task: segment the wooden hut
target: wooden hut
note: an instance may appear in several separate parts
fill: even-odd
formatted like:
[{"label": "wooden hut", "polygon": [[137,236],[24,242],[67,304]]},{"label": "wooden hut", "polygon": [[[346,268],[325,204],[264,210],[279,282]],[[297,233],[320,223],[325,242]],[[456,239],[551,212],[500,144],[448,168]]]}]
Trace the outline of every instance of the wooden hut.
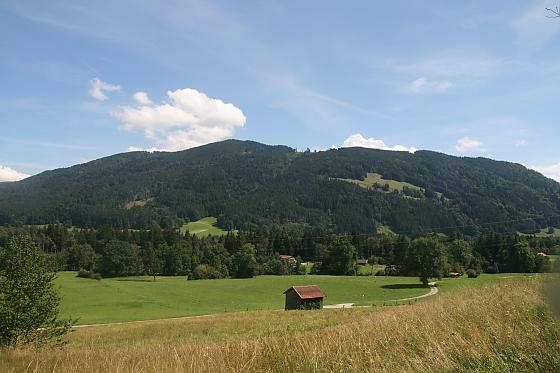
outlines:
[{"label": "wooden hut", "polygon": [[293,286],[285,291],[285,310],[300,310],[323,309],[323,299],[326,295],[317,285],[308,285],[306,286]]}]

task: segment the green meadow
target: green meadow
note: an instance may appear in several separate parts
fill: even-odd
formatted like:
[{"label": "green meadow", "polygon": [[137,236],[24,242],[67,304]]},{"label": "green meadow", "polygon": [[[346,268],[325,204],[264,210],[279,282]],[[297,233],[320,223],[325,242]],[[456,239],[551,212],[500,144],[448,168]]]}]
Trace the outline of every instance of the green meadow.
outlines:
[{"label": "green meadow", "polygon": [[402,182],[394,180],[388,179],[384,179],[382,175],[375,173],[367,173],[367,177],[363,180],[349,179],[339,179],[341,180],[357,184],[361,187],[366,188],[370,188],[376,184],[381,185],[388,185],[389,189],[388,193],[394,191],[401,191],[405,188],[416,190],[421,190],[421,188],[415,185],[406,182]]},{"label": "green meadow", "polygon": [[190,233],[201,237],[210,235],[215,236],[222,236],[227,234],[228,232],[216,226],[217,218],[213,217],[205,217],[195,222],[191,222],[183,225],[180,229],[181,233],[184,234],[188,231]]},{"label": "green meadow", "polygon": [[[396,300],[428,294],[430,290],[420,285],[417,278],[406,277],[358,276],[353,277],[308,275],[304,276],[260,276],[250,279],[228,279],[187,281],[185,277],[158,277],[156,281],[147,276],[104,279],[100,281],[78,278],[74,272],[62,272],[58,274],[57,281],[62,297],[61,313],[65,317],[78,318],[78,324],[91,324],[145,320],[244,311],[283,309],[284,305],[283,291],[291,286],[313,284],[320,286],[327,295],[324,304],[353,303],[360,305],[388,305],[397,304]],[[445,279],[441,281],[440,293],[451,292],[466,287],[481,286],[497,282],[507,275],[482,275],[475,279]]]}]

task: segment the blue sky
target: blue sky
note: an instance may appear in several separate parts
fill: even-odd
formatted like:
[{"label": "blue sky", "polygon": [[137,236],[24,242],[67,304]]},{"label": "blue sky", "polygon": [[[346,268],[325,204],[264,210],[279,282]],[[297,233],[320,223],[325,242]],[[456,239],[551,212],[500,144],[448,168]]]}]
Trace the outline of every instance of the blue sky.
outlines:
[{"label": "blue sky", "polygon": [[355,145],[409,151],[428,149],[463,156],[481,156],[522,163],[560,181],[558,90],[560,86],[560,19],[549,19],[544,8],[559,5],[553,0],[493,2],[483,1],[245,1],[7,1],[0,2],[0,180],[13,180],[48,169],[69,166],[116,153],[139,149],[178,150],[227,138],[249,139],[270,144],[284,144],[303,150]]}]

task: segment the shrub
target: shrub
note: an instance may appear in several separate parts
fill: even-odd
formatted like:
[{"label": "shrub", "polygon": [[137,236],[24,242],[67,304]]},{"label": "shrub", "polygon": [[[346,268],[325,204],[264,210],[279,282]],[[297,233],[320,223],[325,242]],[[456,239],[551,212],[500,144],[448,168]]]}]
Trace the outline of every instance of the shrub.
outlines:
[{"label": "shrub", "polygon": [[399,270],[396,266],[392,265],[388,265],[390,266],[386,266],[385,271],[385,275],[388,276],[398,276],[399,274]]},{"label": "shrub", "polygon": [[479,273],[473,269],[469,269],[466,271],[468,278],[474,278],[478,277]]},{"label": "shrub", "polygon": [[490,265],[486,268],[485,272],[491,274],[495,274],[499,273],[499,269],[496,263],[492,265]]},{"label": "shrub", "polygon": [[542,256],[538,255],[535,259],[535,271],[540,273],[544,273],[551,272],[552,266],[550,260],[548,256]]},{"label": "shrub", "polygon": [[93,272],[88,270],[80,269],[77,274],[77,277],[84,278],[91,278]]},{"label": "shrub", "polygon": [[210,265],[204,264],[199,264],[188,278],[190,280],[215,279],[222,278],[226,277],[221,274],[219,270]]},{"label": "shrub", "polygon": [[378,270],[375,274],[375,276],[386,276],[385,270]]},{"label": "shrub", "polygon": [[78,272],[77,277],[90,279],[101,280],[102,278],[101,274],[97,273],[93,272],[95,271],[90,271],[82,269],[81,268]]}]

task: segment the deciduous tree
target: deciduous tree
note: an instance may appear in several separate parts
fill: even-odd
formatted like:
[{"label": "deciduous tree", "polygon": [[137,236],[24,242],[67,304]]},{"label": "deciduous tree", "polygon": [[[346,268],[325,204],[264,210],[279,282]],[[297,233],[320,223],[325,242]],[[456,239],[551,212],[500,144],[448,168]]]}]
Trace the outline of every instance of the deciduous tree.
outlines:
[{"label": "deciduous tree", "polygon": [[19,344],[33,344],[38,345],[48,343],[59,344],[63,342],[63,336],[71,329],[72,321],[59,319],[59,308],[60,298],[54,286],[55,273],[51,272],[48,265],[44,254],[27,235],[18,235],[11,239],[7,248],[0,250],[0,346],[15,346]]}]

